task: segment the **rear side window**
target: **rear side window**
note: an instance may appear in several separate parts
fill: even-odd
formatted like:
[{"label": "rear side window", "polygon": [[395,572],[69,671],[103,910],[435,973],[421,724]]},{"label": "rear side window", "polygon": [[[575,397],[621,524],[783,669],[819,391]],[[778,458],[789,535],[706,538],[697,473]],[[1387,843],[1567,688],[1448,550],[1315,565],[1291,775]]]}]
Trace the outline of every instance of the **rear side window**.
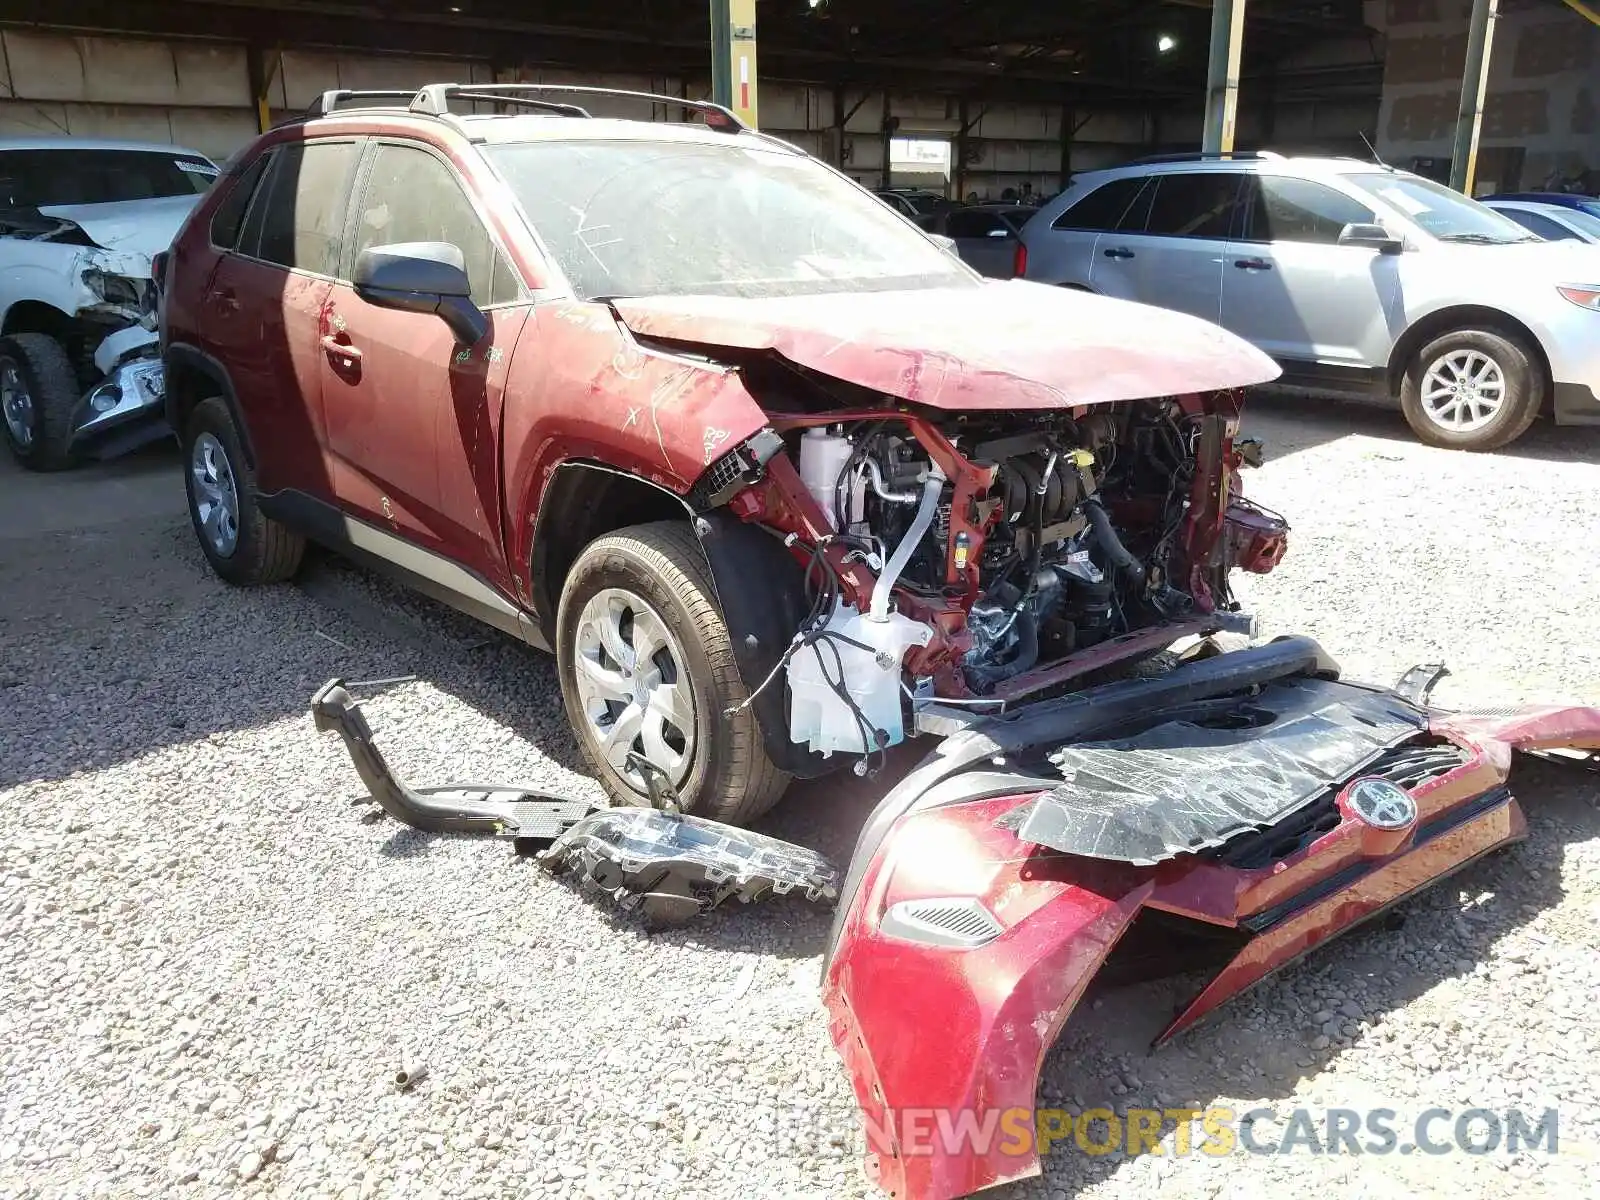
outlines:
[{"label": "rear side window", "polygon": [[322,275],[336,275],[351,177],[360,151],[355,142],[312,142],[282,146],[273,155],[270,169],[258,187],[237,244],[240,252],[269,262]]},{"label": "rear side window", "polygon": [[60,205],[91,204],[194,195],[206,192],[218,175],[218,168],[207,160],[178,151],[167,152],[108,148],[6,150],[0,153],[0,208],[29,208]]},{"label": "rear side window", "polygon": [[1052,228],[1092,231],[1108,231],[1115,230],[1146,181],[1144,177],[1113,179],[1095,189],[1064,211],[1053,223]]},{"label": "rear side window", "polygon": [[452,170],[443,161],[423,149],[395,144],[379,145],[357,213],[350,263],[364,250],[377,245],[412,242],[446,242],[461,250],[475,303],[482,306],[516,300],[521,290],[513,270],[503,259]]},{"label": "rear side window", "polygon": [[270,152],[257,158],[232,182],[213,214],[210,229],[210,239],[213,246],[222,249],[235,249],[247,209],[271,157]]},{"label": "rear side window", "polygon": [[1251,181],[1250,191],[1253,195],[1247,239],[1260,242],[1292,242],[1334,245],[1346,224],[1376,222],[1373,210],[1333,188],[1315,181],[1293,177],[1260,176]]},{"label": "rear side window", "polygon": [[1237,174],[1204,172],[1188,172],[1162,175],[1157,184],[1145,228],[1146,234],[1221,239],[1229,237],[1233,229],[1242,176]]},{"label": "rear side window", "polygon": [[1003,238],[1011,233],[1010,227],[995,213],[983,211],[957,210],[948,214],[946,221],[946,235],[955,238]]}]

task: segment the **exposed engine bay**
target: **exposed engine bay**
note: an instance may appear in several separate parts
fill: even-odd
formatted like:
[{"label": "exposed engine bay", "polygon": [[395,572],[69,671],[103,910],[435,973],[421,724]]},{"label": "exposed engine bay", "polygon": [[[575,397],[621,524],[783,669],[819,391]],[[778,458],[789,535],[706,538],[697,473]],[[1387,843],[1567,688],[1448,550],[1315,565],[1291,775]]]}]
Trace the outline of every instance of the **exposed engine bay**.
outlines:
[{"label": "exposed engine bay", "polygon": [[1156,653],[1181,636],[1247,625],[1228,587],[1232,567],[1269,571],[1285,550],[1287,527],[1281,518],[1237,497],[1237,469],[1260,460],[1254,443],[1232,440],[1237,418],[1210,397],[1181,397],[1022,413],[928,414],[894,411],[772,415],[784,445],[768,460],[764,488],[744,494],[745,517],[769,525],[805,562],[809,613],[786,657],[791,739],[825,755],[840,751],[870,757],[903,739],[905,699],[994,713],[1014,701],[1060,689],[1102,667]]}]

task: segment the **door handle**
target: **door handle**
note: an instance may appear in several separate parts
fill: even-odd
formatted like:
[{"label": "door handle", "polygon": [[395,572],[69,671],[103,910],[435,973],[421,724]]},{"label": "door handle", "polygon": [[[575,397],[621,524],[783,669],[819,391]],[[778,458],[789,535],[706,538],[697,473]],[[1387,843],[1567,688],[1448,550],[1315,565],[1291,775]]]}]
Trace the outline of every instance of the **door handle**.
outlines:
[{"label": "door handle", "polygon": [[1258,258],[1236,259],[1233,264],[1235,268],[1250,270],[1272,270],[1272,263],[1266,260]]},{"label": "door handle", "polygon": [[1105,249],[1102,253],[1105,257],[1113,259],[1132,259],[1136,257],[1135,252],[1124,247],[1114,247]]},{"label": "door handle", "polygon": [[337,335],[329,334],[321,337],[321,345],[330,356],[341,358],[351,363],[359,362],[362,357],[362,351],[347,342],[341,342]]},{"label": "door handle", "polygon": [[236,293],[230,287],[217,290],[213,295],[216,306],[224,312],[235,312],[239,310],[240,306]]}]

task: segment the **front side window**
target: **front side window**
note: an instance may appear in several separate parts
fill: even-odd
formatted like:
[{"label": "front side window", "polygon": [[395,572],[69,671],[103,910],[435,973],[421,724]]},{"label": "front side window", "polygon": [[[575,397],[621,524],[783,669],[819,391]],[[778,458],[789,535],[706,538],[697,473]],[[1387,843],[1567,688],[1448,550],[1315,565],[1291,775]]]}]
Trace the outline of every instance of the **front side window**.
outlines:
[{"label": "front side window", "polygon": [[1347,224],[1370,224],[1376,221],[1373,209],[1323,183],[1295,177],[1263,175],[1252,180],[1253,201],[1250,206],[1247,240],[1263,242],[1294,242],[1332,245],[1337,243],[1342,231]]},{"label": "front side window", "polygon": [[1103,184],[1066,209],[1052,224],[1052,228],[1101,232],[1115,230],[1146,182],[1146,177],[1126,177],[1112,180]]},{"label": "front side window", "polygon": [[1219,172],[1184,172],[1162,175],[1157,183],[1144,232],[1158,235],[1219,239],[1229,238],[1233,230],[1235,214],[1241,193],[1242,175]]},{"label": "front side window", "polygon": [[521,289],[513,270],[503,260],[451,168],[431,153],[415,146],[383,144],[378,147],[356,218],[351,263],[363,250],[379,245],[414,242],[445,242],[461,250],[474,302],[481,307],[517,299]]},{"label": "front side window", "polygon": [[1506,217],[1446,186],[1417,176],[1393,172],[1371,171],[1344,175],[1344,179],[1358,189],[1402,213],[1425,232],[1442,241],[1478,244],[1502,244],[1537,239]]},{"label": "front side window", "polygon": [[755,297],[948,286],[981,286],[977,276],[866,192],[807,156],[731,138],[720,142],[578,138],[492,145],[483,151],[501,173],[548,250],[581,298],[699,294]]},{"label": "front side window", "polygon": [[218,168],[208,160],[178,151],[167,152],[114,149],[49,149],[0,150],[0,208],[26,208],[103,203],[197,195],[206,191],[218,176]]},{"label": "front side window", "polygon": [[360,153],[357,142],[314,141],[281,146],[274,151],[270,168],[259,186],[237,240],[240,253],[283,266],[329,276],[337,274],[342,233],[351,178]]}]

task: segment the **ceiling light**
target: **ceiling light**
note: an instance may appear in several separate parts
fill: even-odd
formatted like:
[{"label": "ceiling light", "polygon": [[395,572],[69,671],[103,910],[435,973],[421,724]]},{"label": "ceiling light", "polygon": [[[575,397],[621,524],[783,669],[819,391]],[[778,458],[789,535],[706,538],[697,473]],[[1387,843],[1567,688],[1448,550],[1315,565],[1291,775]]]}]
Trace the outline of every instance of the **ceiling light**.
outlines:
[{"label": "ceiling light", "polygon": [[1167,34],[1163,34],[1158,37],[1157,44],[1158,52],[1165,54],[1174,50],[1177,46],[1177,40],[1172,36]]}]

